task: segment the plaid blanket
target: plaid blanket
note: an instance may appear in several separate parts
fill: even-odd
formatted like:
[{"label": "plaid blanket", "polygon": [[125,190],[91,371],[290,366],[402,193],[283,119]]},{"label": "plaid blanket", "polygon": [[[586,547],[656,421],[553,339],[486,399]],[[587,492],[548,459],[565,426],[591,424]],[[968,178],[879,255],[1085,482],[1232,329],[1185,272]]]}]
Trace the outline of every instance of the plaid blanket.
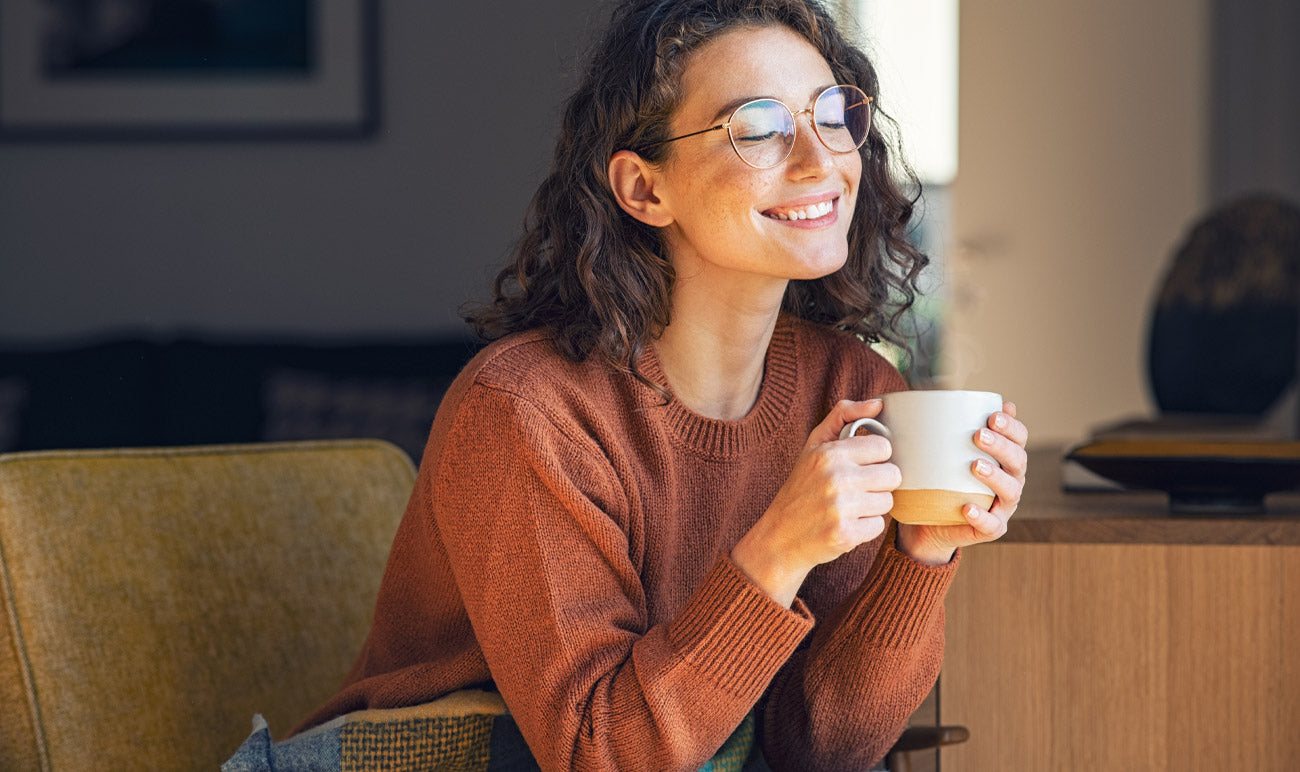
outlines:
[{"label": "plaid blanket", "polygon": [[[222,766],[222,772],[271,772],[276,769],[306,772],[541,772],[499,694],[465,689],[424,705],[388,710],[367,710],[348,714],[281,743],[272,742],[267,722],[259,715],[254,718],[252,733],[236,753]],[[700,772],[743,772],[754,748],[754,720],[750,714]]]}]

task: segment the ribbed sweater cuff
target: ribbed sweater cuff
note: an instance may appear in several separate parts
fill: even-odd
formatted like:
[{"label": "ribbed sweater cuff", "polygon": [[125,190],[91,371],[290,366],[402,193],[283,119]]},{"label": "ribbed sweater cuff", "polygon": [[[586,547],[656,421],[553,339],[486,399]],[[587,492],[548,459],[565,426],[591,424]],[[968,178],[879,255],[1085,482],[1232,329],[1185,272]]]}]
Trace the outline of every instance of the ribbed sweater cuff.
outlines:
[{"label": "ribbed sweater cuff", "polygon": [[885,538],[875,561],[848,616],[848,623],[843,629],[858,630],[869,640],[890,649],[915,645],[928,631],[955,576],[960,559],[960,549],[949,563],[942,566],[929,566],[919,563],[897,549],[894,543],[894,531],[891,527]]},{"label": "ribbed sweater cuff", "polygon": [[669,641],[688,664],[729,692],[750,699],[757,699],[813,626],[813,617],[801,600],[796,600],[793,608],[787,609],[754,584],[725,554],[717,562],[668,630]]}]

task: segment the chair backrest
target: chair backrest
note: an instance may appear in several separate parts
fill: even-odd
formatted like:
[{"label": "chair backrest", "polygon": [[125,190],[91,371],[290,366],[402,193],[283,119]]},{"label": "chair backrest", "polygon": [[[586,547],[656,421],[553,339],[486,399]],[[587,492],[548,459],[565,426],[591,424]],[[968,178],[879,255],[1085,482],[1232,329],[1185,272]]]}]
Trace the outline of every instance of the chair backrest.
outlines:
[{"label": "chair backrest", "polygon": [[253,713],[263,713],[276,733],[285,732],[336,691],[364,640],[386,556],[415,478],[405,453],[380,441],[330,441],[165,449],[17,453],[0,456],[0,578],[5,617],[0,619],[0,770],[216,769],[248,734]]}]

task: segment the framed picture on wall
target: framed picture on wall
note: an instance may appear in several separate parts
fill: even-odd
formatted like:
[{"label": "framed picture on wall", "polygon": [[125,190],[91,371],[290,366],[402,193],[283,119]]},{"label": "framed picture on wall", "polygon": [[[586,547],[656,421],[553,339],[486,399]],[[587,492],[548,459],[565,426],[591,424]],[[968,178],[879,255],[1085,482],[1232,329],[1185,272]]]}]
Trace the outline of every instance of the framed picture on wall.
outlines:
[{"label": "framed picture on wall", "polygon": [[362,137],[374,132],[378,119],[376,0],[3,0],[0,4],[0,138],[183,138]]}]

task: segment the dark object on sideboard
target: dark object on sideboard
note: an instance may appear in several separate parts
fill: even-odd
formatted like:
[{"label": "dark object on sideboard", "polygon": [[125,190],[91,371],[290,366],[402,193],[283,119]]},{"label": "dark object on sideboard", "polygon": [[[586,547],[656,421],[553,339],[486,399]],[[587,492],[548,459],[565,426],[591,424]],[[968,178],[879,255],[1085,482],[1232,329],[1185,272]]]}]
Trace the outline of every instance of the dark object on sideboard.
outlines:
[{"label": "dark object on sideboard", "polygon": [[1148,362],[1151,387],[1161,413],[1262,415],[1271,408],[1297,377],[1300,316],[1300,208],[1283,199],[1265,194],[1239,199],[1207,215],[1193,226],[1177,252],[1163,282],[1154,312],[1148,344]]}]

